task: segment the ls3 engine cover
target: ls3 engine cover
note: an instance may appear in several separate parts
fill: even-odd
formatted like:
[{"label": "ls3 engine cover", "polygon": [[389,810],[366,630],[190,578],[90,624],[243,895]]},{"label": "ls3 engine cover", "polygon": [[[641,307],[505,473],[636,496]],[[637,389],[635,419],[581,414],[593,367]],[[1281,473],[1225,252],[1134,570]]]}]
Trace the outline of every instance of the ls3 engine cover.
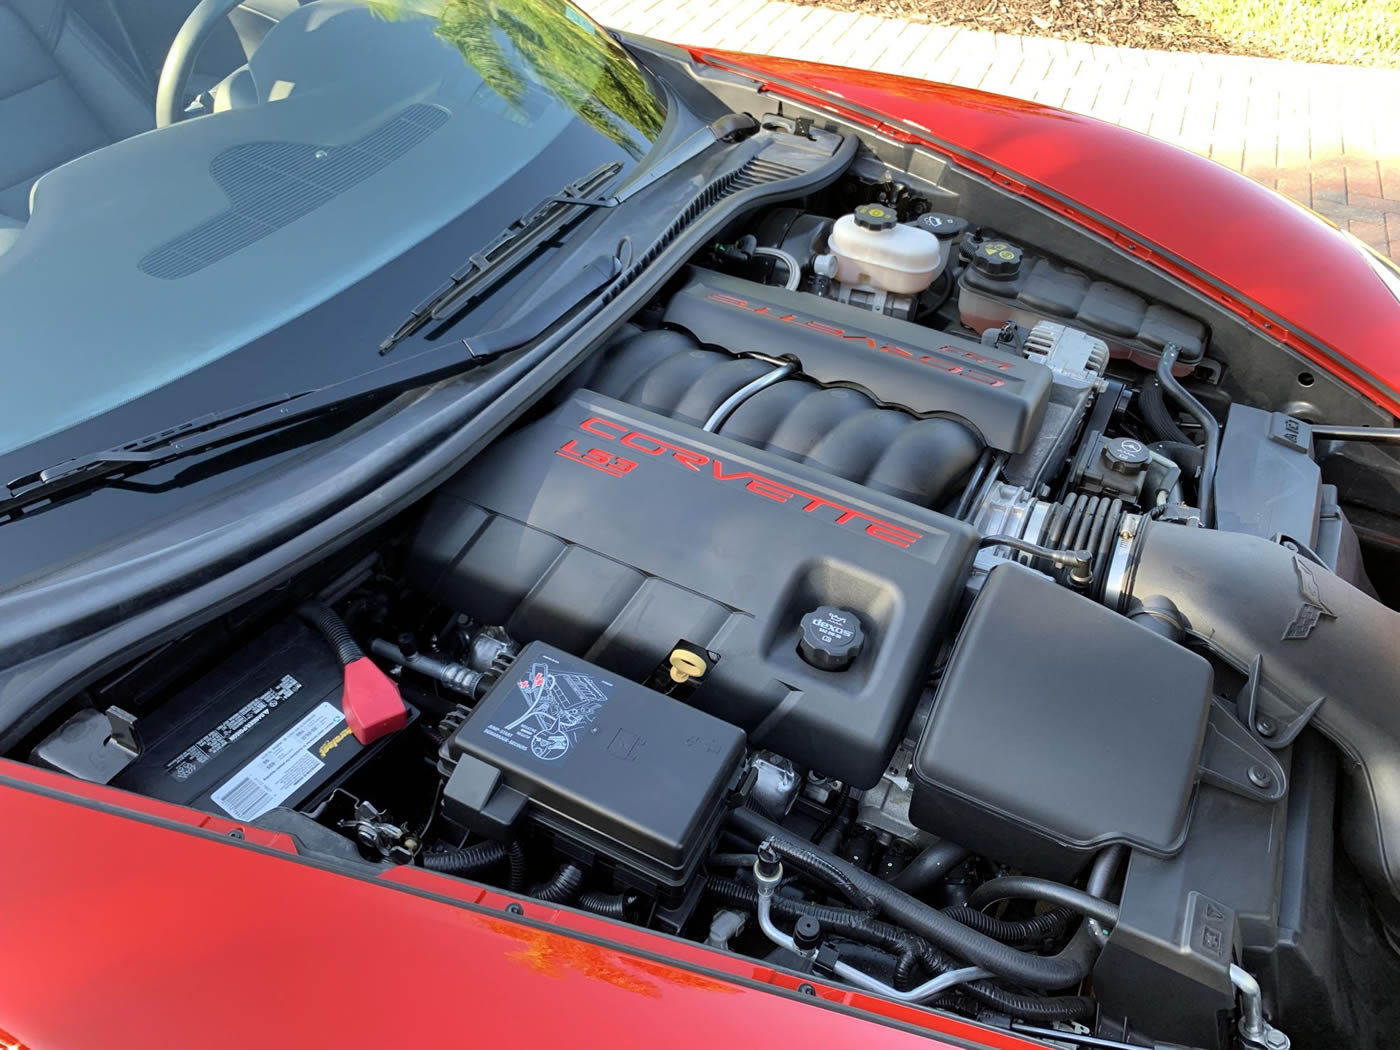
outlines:
[{"label": "ls3 engine cover", "polygon": [[[433,598],[482,622],[504,625],[517,639],[546,642],[634,680],[647,681],[678,644],[705,648],[717,656],[688,697],[689,702],[747,730],[751,741],[863,788],[876,783],[916,700],[935,643],[970,568],[978,537],[967,524],[586,390],[508,437],[440,489],[413,544],[411,576]],[[804,662],[798,651],[801,617],[822,605],[851,611],[859,620],[866,641],[850,667],[823,671]]]}]

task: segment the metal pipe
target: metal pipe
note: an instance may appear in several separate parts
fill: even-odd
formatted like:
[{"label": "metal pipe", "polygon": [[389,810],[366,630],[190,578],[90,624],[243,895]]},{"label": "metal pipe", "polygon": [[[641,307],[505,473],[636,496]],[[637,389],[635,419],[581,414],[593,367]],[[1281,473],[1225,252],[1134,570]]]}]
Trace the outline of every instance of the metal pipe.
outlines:
[{"label": "metal pipe", "polygon": [[[936,976],[913,989],[902,991],[838,959],[833,965],[832,972],[843,979],[865,989],[900,1001],[919,1002],[935,997],[960,984],[994,976],[991,972],[975,966],[957,969]],[[760,929],[771,942],[805,959],[811,958],[816,951],[800,949],[794,939],[776,927],[772,920],[772,898],[782,878],[782,864],[778,863],[776,873],[764,873],[761,861],[755,861],[754,874],[758,889],[757,914]]]},{"label": "metal pipe", "polygon": [[1092,550],[1059,550],[1033,543],[1018,537],[1001,534],[982,537],[979,547],[1004,546],[1032,556],[1046,559],[1057,567],[1072,569],[1071,580],[1081,585],[1090,582],[1093,557]]},{"label": "metal pipe", "polygon": [[1354,441],[1387,444],[1400,444],[1400,427],[1379,427],[1312,424],[1311,431],[1314,440]]},{"label": "metal pipe", "polygon": [[702,426],[705,432],[715,432],[742,403],[756,393],[792,374],[797,369],[793,362],[785,362],[772,371],[760,376],[736,390],[718,406]]},{"label": "metal pipe", "polygon": [[1261,987],[1254,976],[1236,964],[1231,964],[1229,970],[1230,979],[1239,995],[1241,1003],[1241,1015],[1239,1023],[1240,1036],[1245,1045],[1253,1050],[1288,1050],[1292,1043],[1285,1034],[1267,1022],[1263,1014]]}]

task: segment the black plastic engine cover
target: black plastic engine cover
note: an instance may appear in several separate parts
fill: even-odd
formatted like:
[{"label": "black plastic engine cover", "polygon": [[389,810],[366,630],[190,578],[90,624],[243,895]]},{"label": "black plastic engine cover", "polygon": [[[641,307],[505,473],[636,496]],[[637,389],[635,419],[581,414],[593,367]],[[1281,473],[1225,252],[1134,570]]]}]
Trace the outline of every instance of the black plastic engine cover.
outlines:
[{"label": "black plastic engine cover", "polygon": [[[634,680],[646,681],[681,641],[719,655],[687,700],[749,731],[751,741],[863,788],[876,783],[921,687],[931,648],[970,568],[978,536],[964,523],[599,395],[583,391],[541,420],[506,437],[438,491],[412,549],[411,576],[436,599],[485,623],[502,624],[520,640],[542,640]],[[798,652],[801,617],[822,604],[856,613],[866,641],[849,669],[825,672],[803,662]]]},{"label": "black plastic engine cover", "polygon": [[759,352],[797,359],[803,373],[820,384],[856,387],[882,404],[901,407],[919,416],[946,416],[966,421],[994,448],[1013,453],[1023,452],[1035,437],[1044,414],[1053,378],[1047,366],[982,345],[976,340],[945,333],[877,313],[865,312],[825,298],[764,285],[697,268],[687,284],[672,298],[664,316],[665,323],[686,329],[698,340],[736,353]]}]

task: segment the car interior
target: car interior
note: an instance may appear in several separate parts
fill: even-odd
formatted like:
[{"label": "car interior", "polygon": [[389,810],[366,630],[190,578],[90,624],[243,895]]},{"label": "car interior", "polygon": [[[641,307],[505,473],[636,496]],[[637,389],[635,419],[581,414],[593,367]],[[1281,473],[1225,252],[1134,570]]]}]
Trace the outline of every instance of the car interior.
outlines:
[{"label": "car interior", "polygon": [[[86,153],[157,127],[157,94],[162,68],[178,32],[196,7],[194,0],[0,0],[0,253],[15,243],[29,221],[33,186],[44,174]],[[299,0],[247,0],[218,18],[219,24],[204,38],[178,105],[209,105],[208,90],[246,61],[268,30],[299,4]],[[205,1],[200,8],[228,8],[227,3]]]}]

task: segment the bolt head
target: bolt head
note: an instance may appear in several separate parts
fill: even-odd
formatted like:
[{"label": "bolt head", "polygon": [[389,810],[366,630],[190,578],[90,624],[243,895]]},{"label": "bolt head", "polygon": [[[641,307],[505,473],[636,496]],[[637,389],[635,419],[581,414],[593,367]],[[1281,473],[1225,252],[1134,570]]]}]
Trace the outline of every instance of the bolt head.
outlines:
[{"label": "bolt head", "polygon": [[1275,1028],[1270,1028],[1265,1036],[1265,1045],[1271,1050],[1287,1050],[1291,1045],[1290,1039],[1281,1031]]},{"label": "bolt head", "polygon": [[1247,773],[1248,778],[1253,785],[1261,789],[1268,789],[1273,783],[1273,778],[1270,772],[1262,766],[1256,765],[1250,767]]},{"label": "bolt head", "polygon": [[1259,735],[1267,738],[1273,736],[1277,731],[1277,725],[1275,721],[1268,716],[1263,715],[1256,717],[1255,728]]}]

